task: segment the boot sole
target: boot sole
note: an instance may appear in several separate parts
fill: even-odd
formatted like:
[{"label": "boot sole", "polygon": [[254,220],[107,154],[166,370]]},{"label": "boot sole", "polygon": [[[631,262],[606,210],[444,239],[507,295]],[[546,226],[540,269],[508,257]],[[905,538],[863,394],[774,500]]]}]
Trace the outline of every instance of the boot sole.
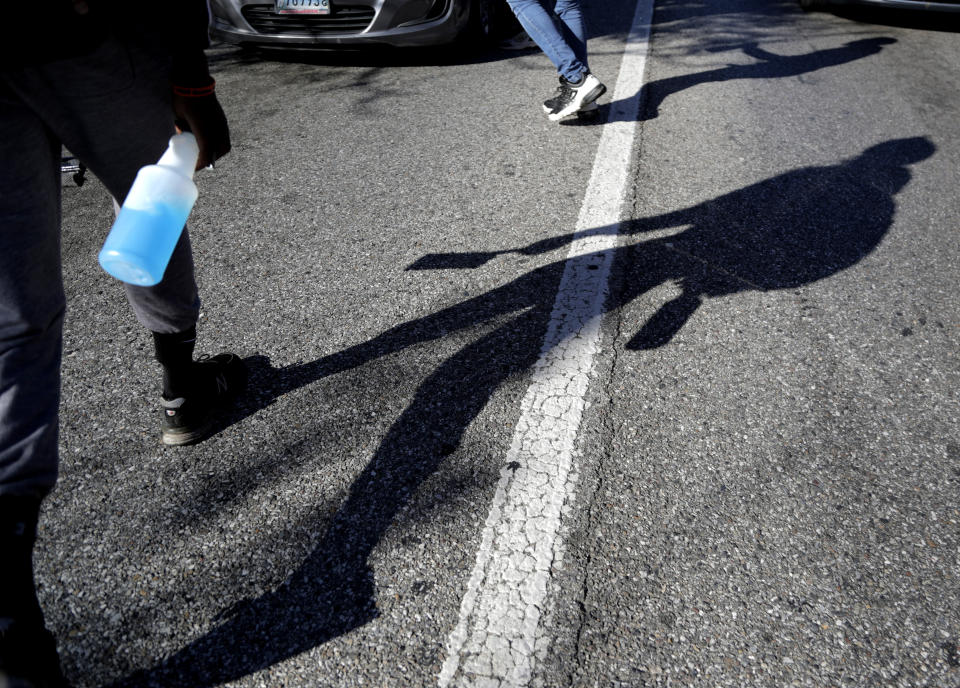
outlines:
[{"label": "boot sole", "polygon": [[211,434],[213,427],[213,422],[210,420],[200,428],[189,432],[176,432],[162,431],[162,443],[166,446],[186,446],[200,442]]},{"label": "boot sole", "polygon": [[164,446],[185,446],[198,443],[208,438],[217,430],[217,422],[222,415],[246,389],[248,381],[248,372],[237,355],[229,354],[242,366],[235,372],[236,376],[235,383],[230,390],[222,396],[218,404],[212,407],[204,421],[197,427],[190,430],[161,428],[161,441]]}]

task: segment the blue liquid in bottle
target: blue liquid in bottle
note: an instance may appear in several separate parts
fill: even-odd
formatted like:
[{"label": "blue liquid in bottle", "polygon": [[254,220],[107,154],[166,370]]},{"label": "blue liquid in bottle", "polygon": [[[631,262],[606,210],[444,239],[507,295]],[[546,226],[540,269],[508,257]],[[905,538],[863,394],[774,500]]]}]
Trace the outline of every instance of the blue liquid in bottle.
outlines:
[{"label": "blue liquid in bottle", "polygon": [[186,132],[172,137],[167,150],[156,165],[148,165],[140,169],[98,257],[101,265],[108,273],[124,282],[140,286],[153,286],[160,282],[198,194],[192,178],[199,150],[193,134]]},{"label": "blue liquid in bottle", "polygon": [[121,208],[110,234],[99,255],[99,263],[111,275],[122,281],[140,286],[153,286],[161,281],[170,257],[177,243],[190,211],[190,207],[174,207],[168,204],[157,204],[147,211],[126,207]]}]

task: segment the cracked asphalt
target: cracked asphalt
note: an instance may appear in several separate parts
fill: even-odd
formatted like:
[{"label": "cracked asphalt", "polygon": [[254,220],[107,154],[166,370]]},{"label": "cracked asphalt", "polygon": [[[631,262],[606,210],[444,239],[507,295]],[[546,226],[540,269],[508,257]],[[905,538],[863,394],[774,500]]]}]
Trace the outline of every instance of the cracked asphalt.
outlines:
[{"label": "cracked asphalt", "polygon": [[[604,128],[600,123],[549,123],[538,104],[556,84],[540,52],[435,50],[314,56],[262,55],[214,45],[209,55],[234,138],[233,153],[196,179],[201,193],[190,224],[204,305],[197,351],[235,350],[249,365],[252,387],[215,436],[194,448],[164,449],[159,445],[159,376],[150,341],[95,258],[111,220],[110,199],[95,179],[78,188],[64,176],[64,276],[68,293],[62,409],[60,484],[45,506],[36,560],[41,597],[69,676],[77,686],[434,686],[449,659],[488,523],[529,538],[501,543],[517,566],[476,582],[506,599],[536,608],[535,644],[507,646],[481,673],[465,663],[450,685],[528,686],[960,686],[960,359],[960,259],[957,163],[960,158],[960,46],[956,21],[866,10],[805,14],[787,0],[657,0],[646,74],[597,347],[580,386],[562,388],[583,405],[565,479],[555,464],[534,464],[510,452],[514,436],[525,429],[524,398],[537,382],[554,305]],[[625,0],[590,5],[591,69],[610,86],[616,82],[635,5]],[[516,574],[545,523],[555,530],[555,547],[533,585]],[[543,487],[498,522],[498,486],[504,474]],[[529,672],[508,673],[517,652]]]}]

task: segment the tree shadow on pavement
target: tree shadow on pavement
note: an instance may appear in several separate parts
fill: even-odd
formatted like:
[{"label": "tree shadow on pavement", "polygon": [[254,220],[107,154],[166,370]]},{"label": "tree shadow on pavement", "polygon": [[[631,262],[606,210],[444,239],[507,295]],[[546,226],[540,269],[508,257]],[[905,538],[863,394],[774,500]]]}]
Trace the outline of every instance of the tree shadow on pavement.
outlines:
[{"label": "tree shadow on pavement", "polygon": [[[542,340],[528,333],[545,331],[566,261],[561,259],[533,270],[506,285],[422,318],[403,323],[364,343],[306,364],[274,369],[263,356],[249,358],[258,393],[228,422],[237,422],[292,390],[422,342],[443,338],[451,332],[496,321],[492,329],[443,362],[420,385],[407,409],[396,419],[332,520],[317,516],[317,528],[325,533],[319,544],[280,587],[226,609],[213,629],[158,665],[118,681],[114,686],[213,686],[245,676],[316,647],[377,617],[373,577],[366,560],[406,501],[458,446],[468,426],[507,377],[529,370],[541,354]],[[926,137],[884,142],[841,164],[795,170],[679,211],[589,230],[584,234],[623,234],[637,243],[614,251],[617,280],[601,312],[613,312],[666,281],[680,285],[682,294],[663,306],[630,340],[628,349],[650,349],[666,345],[708,298],[747,292],[793,288],[827,278],[859,262],[876,249],[893,223],[896,195],[912,178],[908,166],[929,158],[937,149]],[[407,269],[474,269],[503,254],[539,255],[561,248],[583,235],[567,234],[519,248],[493,252],[424,255]],[[646,234],[678,228],[674,235],[645,239]],[[255,478],[248,478],[246,489],[256,488]]]},{"label": "tree shadow on pavement", "polygon": [[663,24],[694,19],[700,20],[717,15],[736,15],[741,22],[746,15],[751,22],[763,21],[765,19],[779,21],[786,11],[794,10],[796,6],[795,0],[766,0],[762,2],[726,2],[715,0],[658,0],[654,6],[656,24]]},{"label": "tree shadow on pavement", "polygon": [[[651,120],[658,116],[660,104],[669,96],[701,84],[743,79],[767,79],[793,77],[823,69],[848,63],[879,53],[883,47],[898,42],[892,37],[876,37],[851,41],[840,47],[816,51],[799,55],[778,55],[763,49],[756,43],[749,43],[741,46],[742,53],[756,60],[753,64],[742,65],[734,64],[702,72],[680,75],[646,83],[640,97],[645,106],[639,121]],[[601,105],[599,116],[592,120],[567,120],[564,124],[576,126],[607,123],[613,103]]]},{"label": "tree shadow on pavement", "polygon": [[960,13],[956,12],[920,11],[913,9],[905,9],[885,7],[849,5],[837,5],[826,10],[837,16],[857,23],[925,31],[960,33]]}]

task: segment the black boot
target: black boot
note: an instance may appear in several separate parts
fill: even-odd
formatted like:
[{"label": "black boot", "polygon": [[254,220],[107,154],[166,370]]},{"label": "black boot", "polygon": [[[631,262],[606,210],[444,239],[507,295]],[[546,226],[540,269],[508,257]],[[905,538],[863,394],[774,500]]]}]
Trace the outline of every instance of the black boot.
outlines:
[{"label": "black boot", "polygon": [[0,496],[0,574],[0,685],[15,688],[66,688],[68,685],[61,671],[54,638],[46,629],[34,586],[32,560],[40,503],[39,499],[28,497]]},{"label": "black boot", "polygon": [[196,326],[182,332],[174,333],[153,333],[156,359],[163,367],[163,399],[173,399],[184,396],[192,385],[193,355],[196,339]]},{"label": "black boot", "polygon": [[163,385],[161,435],[163,444],[173,446],[189,445],[201,441],[214,432],[216,417],[245,389],[247,374],[243,361],[235,354],[227,353],[193,360],[196,331],[195,327],[179,333],[165,334],[154,333],[156,357],[163,367]]}]

